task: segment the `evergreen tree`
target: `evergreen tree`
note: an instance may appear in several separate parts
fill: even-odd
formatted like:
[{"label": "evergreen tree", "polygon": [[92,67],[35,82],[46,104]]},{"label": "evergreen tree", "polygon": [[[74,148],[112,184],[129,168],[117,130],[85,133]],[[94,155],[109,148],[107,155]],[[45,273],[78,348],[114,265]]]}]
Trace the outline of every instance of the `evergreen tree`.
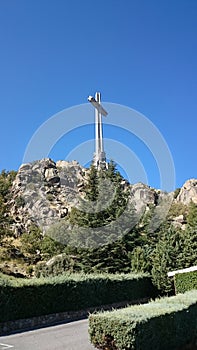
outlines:
[{"label": "evergreen tree", "polygon": [[183,234],[183,240],[184,244],[183,245],[182,256],[183,264],[183,268],[185,268],[197,265],[197,228],[189,226],[183,231],[182,236]]},{"label": "evergreen tree", "polygon": [[90,201],[96,201],[99,193],[98,190],[98,172],[95,166],[92,164],[90,167],[87,178],[87,182],[84,187],[85,197],[87,199]]},{"label": "evergreen tree", "polygon": [[7,172],[4,170],[3,169],[0,175],[0,195],[3,199],[5,203],[6,202],[9,196],[9,191],[11,187],[12,183],[13,182],[15,178],[17,173],[15,171],[11,171]]},{"label": "evergreen tree", "polygon": [[38,254],[38,253],[40,250],[40,246],[42,238],[41,230],[36,226],[32,226],[29,230],[30,231],[29,233],[25,233],[21,236],[22,250],[24,253],[28,253],[34,255]]},{"label": "evergreen tree", "polygon": [[[87,183],[84,187],[85,196],[85,201],[82,200],[78,208],[72,208],[69,218],[70,222],[73,226],[76,225],[83,227],[88,227],[95,228],[102,227],[114,222],[118,218],[122,215],[127,205],[129,192],[125,190],[122,184],[122,178],[119,172],[116,172],[115,166],[113,162],[111,162],[107,170],[97,170],[93,165],[91,168],[88,176]],[[117,227],[113,229],[117,231]],[[88,198],[88,203],[86,200]]]},{"label": "evergreen tree", "polygon": [[189,204],[188,209],[187,221],[187,225],[188,227],[197,228],[197,204],[195,204],[192,200]]},{"label": "evergreen tree", "polygon": [[6,217],[6,207],[3,199],[1,195],[0,198],[0,243],[2,239],[8,232],[8,221]]},{"label": "evergreen tree", "polygon": [[86,249],[81,252],[81,261],[83,268],[84,272],[106,272],[110,273],[123,272],[127,272],[131,270],[130,264],[130,260],[128,256],[128,253],[124,244],[120,240],[110,244],[101,246],[95,249]]},{"label": "evergreen tree", "polygon": [[154,283],[160,291],[165,293],[169,293],[173,291],[173,281],[168,278],[167,273],[172,270],[180,269],[184,267],[183,254],[182,254],[184,243],[183,239],[182,232],[173,228],[171,228],[164,232],[163,232],[161,237],[156,245],[155,249],[152,255],[152,278]]},{"label": "evergreen tree", "polygon": [[191,201],[188,207],[187,223],[186,228],[183,232],[184,245],[182,255],[183,253],[184,268],[190,267],[196,265],[197,263],[197,205]]},{"label": "evergreen tree", "polygon": [[7,202],[9,198],[10,194],[10,189],[13,181],[17,173],[13,171],[7,172],[3,170],[0,175],[0,242],[1,244],[3,237],[11,235],[10,224],[12,223],[12,219],[8,214],[9,209],[8,206]]},{"label": "evergreen tree", "polygon": [[150,246],[149,245],[145,245],[143,246],[136,246],[130,254],[131,264],[132,271],[137,272],[151,272],[152,265],[151,264],[151,260],[152,250]]},{"label": "evergreen tree", "polygon": [[55,240],[49,236],[48,235],[44,236],[43,235],[39,227],[32,225],[30,229],[29,228],[30,233],[24,233],[21,237],[22,249],[21,249],[23,253],[28,254],[33,260],[36,256],[38,259],[48,259],[55,255],[60,254],[64,249],[64,245],[62,244],[57,240]]}]

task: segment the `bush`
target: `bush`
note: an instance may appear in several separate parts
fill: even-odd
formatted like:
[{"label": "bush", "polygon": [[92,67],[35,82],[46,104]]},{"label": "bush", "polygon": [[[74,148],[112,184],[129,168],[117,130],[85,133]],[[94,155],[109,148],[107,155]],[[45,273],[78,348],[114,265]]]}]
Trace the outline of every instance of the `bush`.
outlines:
[{"label": "bush", "polygon": [[147,304],[140,305],[136,305],[116,311],[93,314],[89,316],[89,332],[92,344],[100,349],[127,350],[133,349],[138,350],[146,349],[147,350],[157,349],[162,350],[170,350],[175,349],[197,338],[197,291],[192,291],[172,297],[167,297],[153,301]]},{"label": "bush", "polygon": [[183,293],[189,290],[196,289],[197,289],[197,271],[191,271],[193,272],[183,273],[177,274],[174,276],[175,286],[176,293]]},{"label": "bush", "polygon": [[78,266],[78,271],[77,270],[77,263],[74,258],[75,257],[71,257],[66,254],[61,254],[53,257],[47,262],[39,262],[35,267],[35,277],[39,278],[42,277],[53,277],[64,274],[67,272],[68,273],[76,272],[80,271],[80,266]]},{"label": "bush", "polygon": [[4,279],[0,278],[0,318],[1,322],[11,320],[60,312],[70,311],[74,311],[91,307],[126,301],[132,301],[147,297],[151,297],[156,293],[148,276],[143,274],[124,274],[110,275],[104,274],[92,275],[72,274],[51,278],[44,278],[28,280],[19,279],[14,280]]},{"label": "bush", "polygon": [[180,192],[181,188],[176,188],[178,189],[175,189],[174,194],[174,198],[175,200],[178,196]]},{"label": "bush", "polygon": [[15,199],[15,203],[17,207],[17,208],[24,207],[25,203],[25,199],[21,196],[20,196]]}]

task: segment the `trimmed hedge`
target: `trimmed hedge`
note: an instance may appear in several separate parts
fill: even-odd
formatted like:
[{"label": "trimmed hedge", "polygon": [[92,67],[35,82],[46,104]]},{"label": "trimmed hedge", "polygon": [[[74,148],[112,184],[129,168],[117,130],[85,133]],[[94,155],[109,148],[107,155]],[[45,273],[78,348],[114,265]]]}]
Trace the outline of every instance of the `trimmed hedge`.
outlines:
[{"label": "trimmed hedge", "polygon": [[151,278],[146,274],[119,274],[111,275],[104,274],[92,275],[73,274],[49,278],[36,278],[31,280],[17,279],[5,279],[0,277],[0,322],[50,314],[68,311],[77,311],[91,307],[104,305],[126,301],[134,301],[141,298],[152,297],[155,295],[155,290],[151,282]]},{"label": "trimmed hedge", "polygon": [[176,293],[183,293],[189,290],[196,289],[197,289],[197,271],[192,271],[192,272],[176,274],[174,277],[174,280]]},{"label": "trimmed hedge", "polygon": [[147,349],[145,350],[173,350],[197,338],[197,291],[191,291],[176,296],[159,299],[146,304],[131,306],[123,309],[110,312],[106,312],[89,315],[89,332],[91,340],[94,346],[100,349],[137,350]]}]

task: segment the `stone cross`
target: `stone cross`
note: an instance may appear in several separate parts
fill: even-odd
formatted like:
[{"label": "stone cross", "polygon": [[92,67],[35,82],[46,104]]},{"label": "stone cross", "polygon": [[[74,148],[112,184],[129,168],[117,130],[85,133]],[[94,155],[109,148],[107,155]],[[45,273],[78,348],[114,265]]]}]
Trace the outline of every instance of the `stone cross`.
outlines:
[{"label": "stone cross", "polygon": [[106,155],[104,151],[103,134],[102,119],[102,115],[107,116],[108,113],[104,109],[101,104],[101,96],[100,92],[96,92],[95,97],[95,98],[91,96],[88,97],[88,101],[92,103],[92,104],[95,108],[95,151],[93,161],[94,165],[99,169],[100,168],[106,168],[107,166],[106,159]]}]

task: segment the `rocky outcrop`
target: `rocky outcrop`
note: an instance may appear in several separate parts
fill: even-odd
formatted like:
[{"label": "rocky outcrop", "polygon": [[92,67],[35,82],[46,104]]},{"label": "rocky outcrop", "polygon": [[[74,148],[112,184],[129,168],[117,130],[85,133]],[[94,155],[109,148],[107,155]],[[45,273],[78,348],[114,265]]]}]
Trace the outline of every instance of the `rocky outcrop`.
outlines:
[{"label": "rocky outcrop", "polygon": [[185,219],[183,214],[181,214],[178,216],[173,218],[172,223],[175,228],[180,228],[184,230],[186,227],[186,223],[187,223]]},{"label": "rocky outcrop", "polygon": [[[11,199],[9,204],[10,208],[10,213],[14,220],[13,225],[13,229],[16,236],[21,235],[24,231],[28,232],[29,228],[34,224],[38,225],[44,233],[52,224],[66,216],[72,207],[78,205],[79,201],[83,196],[83,189],[88,169],[83,168],[78,162],[74,161],[70,162],[66,161],[61,161],[55,162],[48,158],[26,164],[21,165],[12,187]],[[124,189],[129,188],[132,202],[135,206],[137,211],[141,209],[142,205],[155,204],[158,196],[157,191],[141,183],[131,186],[126,180],[122,180],[122,185]]]},{"label": "rocky outcrop", "polygon": [[[55,162],[48,158],[47,158],[30,163],[21,165],[18,172],[12,187],[11,199],[9,202],[10,214],[13,219],[13,223],[12,227],[17,237],[24,232],[28,232],[29,228],[34,224],[40,227],[43,233],[54,223],[67,216],[72,207],[77,207],[80,201],[84,196],[83,188],[87,178],[88,170],[75,161],[70,162],[66,161],[61,161]],[[122,181],[122,188],[130,191],[130,200],[139,214],[147,211],[150,206],[155,206],[157,217],[164,219],[169,209],[175,193],[168,194],[159,190],[156,190],[142,183],[131,185],[124,179]],[[197,204],[197,179],[192,179],[187,181],[180,190],[175,202],[181,202],[184,204],[189,204],[190,200]],[[182,226],[186,223],[179,217],[173,222],[177,227]]]},{"label": "rocky outcrop", "polygon": [[131,193],[136,200],[137,201],[141,201],[145,203],[146,204],[155,204],[156,202],[157,195],[155,190],[149,187],[149,186],[142,183],[138,183],[131,186]]},{"label": "rocky outcrop", "polygon": [[10,213],[14,220],[13,227],[16,235],[20,235],[24,230],[28,232],[28,228],[34,224],[38,225],[44,231],[53,223],[57,220],[66,216],[72,206],[77,204],[79,200],[79,185],[82,186],[85,178],[86,169],[82,167],[75,161],[72,162],[60,161],[56,163],[49,158],[31,163],[21,165],[12,187],[11,199],[9,204],[10,208]]},{"label": "rocky outcrop", "polygon": [[181,202],[186,205],[188,205],[192,200],[196,205],[197,203],[197,179],[190,179],[185,182],[182,188],[181,188],[179,193],[177,197],[177,202]]}]

